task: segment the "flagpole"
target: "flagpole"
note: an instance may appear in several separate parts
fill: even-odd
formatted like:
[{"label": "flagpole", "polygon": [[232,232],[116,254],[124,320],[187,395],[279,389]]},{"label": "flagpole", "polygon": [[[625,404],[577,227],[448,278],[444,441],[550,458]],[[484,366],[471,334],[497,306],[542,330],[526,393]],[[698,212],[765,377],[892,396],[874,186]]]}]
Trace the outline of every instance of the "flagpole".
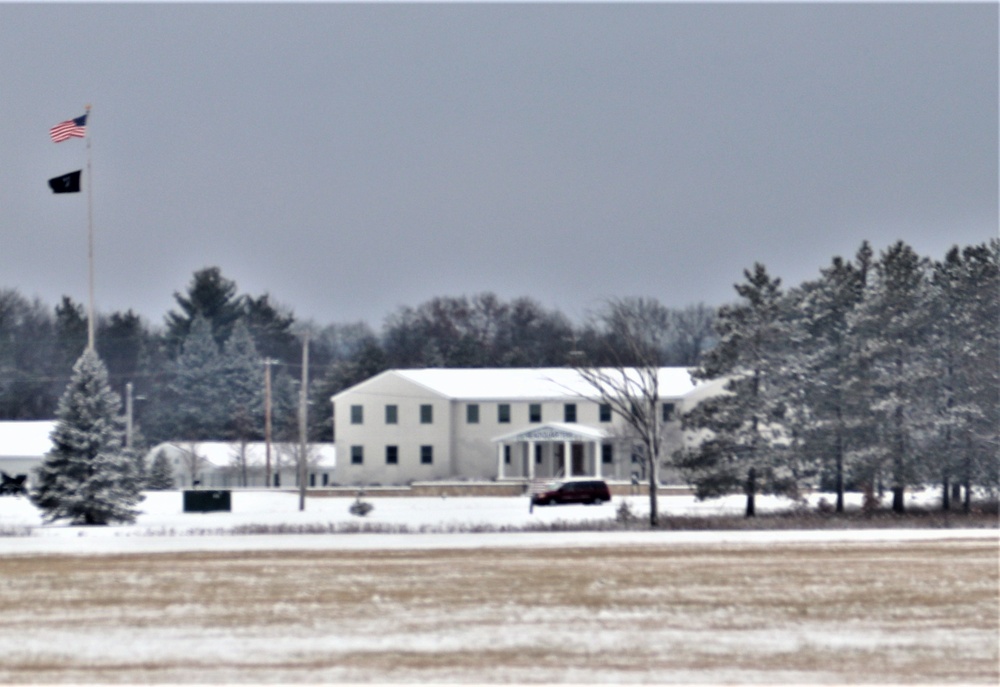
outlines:
[{"label": "flagpole", "polygon": [[88,292],[89,296],[88,307],[88,350],[95,351],[94,286],[93,229],[92,189],[93,183],[91,159],[90,114],[91,107],[88,103],[85,107],[87,119],[86,147],[87,151],[87,175],[88,211]]}]

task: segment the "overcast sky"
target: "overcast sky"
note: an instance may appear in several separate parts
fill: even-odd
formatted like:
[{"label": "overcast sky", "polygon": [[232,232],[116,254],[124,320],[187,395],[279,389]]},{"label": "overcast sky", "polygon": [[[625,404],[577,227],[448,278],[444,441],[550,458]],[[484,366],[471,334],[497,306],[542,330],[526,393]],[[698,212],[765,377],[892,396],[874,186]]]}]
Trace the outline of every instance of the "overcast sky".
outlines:
[{"label": "overcast sky", "polygon": [[984,4],[300,4],[0,4],[0,284],[55,305],[64,293],[87,303],[87,194],[53,196],[46,179],[86,166],[86,143],[79,138],[53,145],[47,130],[90,104],[97,309],[103,313],[131,308],[158,325],[197,269],[216,265],[246,293],[270,297],[320,324],[364,320],[376,327],[399,306],[492,290],[505,299],[526,295],[577,319],[609,297],[648,295],[672,306],[730,301],[743,269],[759,260],[791,286],[813,277],[836,255],[852,256],[864,238],[879,250],[902,238],[923,255],[940,258],[950,246],[984,242],[998,233],[998,5]]}]

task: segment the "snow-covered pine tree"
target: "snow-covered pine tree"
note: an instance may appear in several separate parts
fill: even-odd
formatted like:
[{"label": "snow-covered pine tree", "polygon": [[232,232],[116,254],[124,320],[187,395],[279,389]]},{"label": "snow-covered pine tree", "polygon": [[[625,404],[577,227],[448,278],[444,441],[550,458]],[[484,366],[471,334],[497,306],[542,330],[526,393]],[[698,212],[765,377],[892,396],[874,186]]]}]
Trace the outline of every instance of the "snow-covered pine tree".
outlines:
[{"label": "snow-covered pine tree", "polygon": [[183,341],[181,352],[171,366],[170,373],[160,404],[166,417],[163,425],[172,440],[218,440],[224,435],[227,419],[227,399],[223,382],[223,361],[209,321],[203,317],[197,315],[191,324],[189,332]]},{"label": "snow-covered pine tree", "polygon": [[230,337],[224,347],[222,359],[222,376],[219,384],[225,389],[227,421],[226,438],[238,440],[256,438],[263,435],[264,375],[264,366],[258,354],[254,341],[244,320],[239,320],[234,326]]},{"label": "snow-covered pine tree", "polygon": [[798,290],[797,309],[800,316],[799,323],[803,334],[802,359],[806,372],[801,375],[799,388],[806,400],[810,425],[806,440],[807,452],[821,461],[824,477],[832,483],[836,496],[835,510],[839,513],[844,511],[845,460],[850,442],[852,419],[857,413],[848,389],[856,370],[852,367],[851,344],[848,316],[860,302],[864,291],[865,266],[871,251],[866,241],[858,252],[858,265],[836,256],[829,267],[821,270],[821,278],[804,284]]},{"label": "snow-covered pine tree", "polygon": [[132,523],[139,512],[135,507],[142,499],[134,462],[123,450],[124,420],[119,413],[121,399],[109,386],[106,368],[93,350],[87,349],[74,365],[72,378],[59,402],[57,413],[58,422],[52,434],[53,450],[45,456],[30,496],[33,503],[42,510],[46,521],[69,519],[73,524],[104,525],[114,522]]},{"label": "snow-covered pine tree", "polygon": [[785,360],[788,329],[783,309],[786,305],[778,278],[771,279],[764,266],[758,263],[752,270],[745,270],[745,283],[734,285],[741,302],[720,308],[716,321],[718,344],[703,357],[703,363],[693,376],[707,380],[726,378],[725,392],[702,401],[682,418],[685,430],[701,436],[704,441],[678,454],[678,465],[695,488],[698,498],[715,497],[743,490],[747,497],[746,516],[755,516],[755,496],[757,492],[798,496],[799,481],[806,475],[799,464],[800,455],[789,442],[787,393],[788,367]]},{"label": "snow-covered pine tree", "polygon": [[164,490],[173,489],[175,486],[172,467],[165,451],[161,449],[157,452],[149,469],[146,485],[146,488],[150,490]]},{"label": "snow-covered pine tree", "polygon": [[995,324],[1000,320],[1000,271],[997,260],[1000,244],[996,239],[991,244],[950,249],[944,260],[934,264],[931,282],[931,307],[930,344],[932,348],[936,397],[932,452],[938,459],[935,467],[942,482],[942,502],[944,510],[949,508],[951,482],[961,483],[965,490],[964,510],[969,511],[972,487],[976,485],[995,487],[1000,476],[998,459],[1000,423],[1000,354]]},{"label": "snow-covered pine tree", "polygon": [[849,317],[853,339],[854,364],[858,369],[851,392],[866,412],[861,416],[859,436],[865,436],[867,445],[860,447],[856,455],[866,461],[871,474],[880,474],[886,469],[891,476],[894,512],[903,513],[905,488],[919,482],[921,476],[921,442],[926,436],[931,420],[930,390],[933,383],[928,346],[928,264],[901,240],[883,252],[868,276],[864,299]]}]

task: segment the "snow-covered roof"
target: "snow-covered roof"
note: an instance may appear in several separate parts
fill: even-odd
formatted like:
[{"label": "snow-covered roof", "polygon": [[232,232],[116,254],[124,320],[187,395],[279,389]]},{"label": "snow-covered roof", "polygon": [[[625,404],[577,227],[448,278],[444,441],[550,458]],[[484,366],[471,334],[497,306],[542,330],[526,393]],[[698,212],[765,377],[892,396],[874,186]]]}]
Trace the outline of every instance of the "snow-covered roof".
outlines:
[{"label": "snow-covered roof", "polygon": [[[573,368],[510,368],[454,369],[429,368],[425,369],[395,370],[389,371],[447,398],[458,400],[512,400],[578,398],[596,398],[595,389]],[[659,394],[661,398],[681,398],[695,388],[688,368],[674,367],[659,368]]]},{"label": "snow-covered roof", "polygon": [[[216,467],[226,467],[232,465],[235,457],[239,455],[240,445],[235,442],[206,442],[168,442],[152,448],[149,454],[150,460],[160,449],[167,448],[173,451],[187,452],[194,448],[198,455]],[[317,466],[334,468],[336,453],[334,445],[330,443],[315,443],[308,445],[310,459],[318,459]],[[264,466],[266,461],[266,442],[251,442],[246,445],[247,464]],[[272,461],[276,461],[280,455],[286,461],[298,448],[298,444],[273,442],[271,446]]]},{"label": "snow-covered roof", "polygon": [[52,442],[50,436],[56,425],[56,420],[46,420],[44,421],[6,421],[0,422],[0,457],[39,457],[43,456],[52,450]]}]

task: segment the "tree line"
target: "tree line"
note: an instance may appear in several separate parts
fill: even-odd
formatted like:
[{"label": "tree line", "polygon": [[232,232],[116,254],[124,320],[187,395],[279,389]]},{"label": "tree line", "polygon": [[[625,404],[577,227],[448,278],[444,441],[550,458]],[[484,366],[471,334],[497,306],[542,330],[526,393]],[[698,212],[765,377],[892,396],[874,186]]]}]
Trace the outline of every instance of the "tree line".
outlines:
[{"label": "tree line", "polygon": [[755,493],[798,495],[805,484],[816,484],[836,494],[835,510],[842,511],[845,488],[863,491],[870,506],[883,489],[891,490],[893,511],[903,512],[905,488],[939,482],[945,509],[964,487],[964,508],[968,511],[973,487],[997,488],[1000,476],[1000,241],[952,249],[940,261],[923,258],[902,241],[876,255],[865,242],[852,260],[836,258],[816,278],[788,290],[759,263],[744,272],[744,281],[735,285],[738,301],[718,309],[715,325],[717,343],[703,357],[695,375],[706,380],[724,379],[726,391],[700,404],[683,418],[685,429],[704,439],[673,457],[702,498],[743,491],[747,496],[747,515],[753,515]]},{"label": "tree line", "polygon": [[[130,311],[96,315],[96,351],[107,369],[109,385],[124,399],[127,384],[132,394],[136,445],[167,440],[186,441],[209,440],[246,441],[263,439],[265,390],[269,385],[275,441],[296,441],[298,434],[298,395],[304,336],[309,337],[309,429],[312,440],[328,440],[332,437],[329,397],[386,369],[432,367],[562,367],[581,354],[598,364],[609,363],[616,344],[610,303],[579,324],[526,296],[507,301],[491,293],[435,298],[414,307],[404,306],[386,317],[379,331],[365,322],[320,324],[296,319],[292,310],[274,303],[269,295],[247,295],[216,266],[196,271],[185,290],[173,293],[176,305],[158,326]],[[54,308],[10,288],[0,289],[0,420],[51,419],[88,340],[85,308],[66,295]],[[661,328],[660,353],[665,365],[693,366],[713,343],[715,308],[700,304],[674,310],[653,299],[628,299]]]}]

